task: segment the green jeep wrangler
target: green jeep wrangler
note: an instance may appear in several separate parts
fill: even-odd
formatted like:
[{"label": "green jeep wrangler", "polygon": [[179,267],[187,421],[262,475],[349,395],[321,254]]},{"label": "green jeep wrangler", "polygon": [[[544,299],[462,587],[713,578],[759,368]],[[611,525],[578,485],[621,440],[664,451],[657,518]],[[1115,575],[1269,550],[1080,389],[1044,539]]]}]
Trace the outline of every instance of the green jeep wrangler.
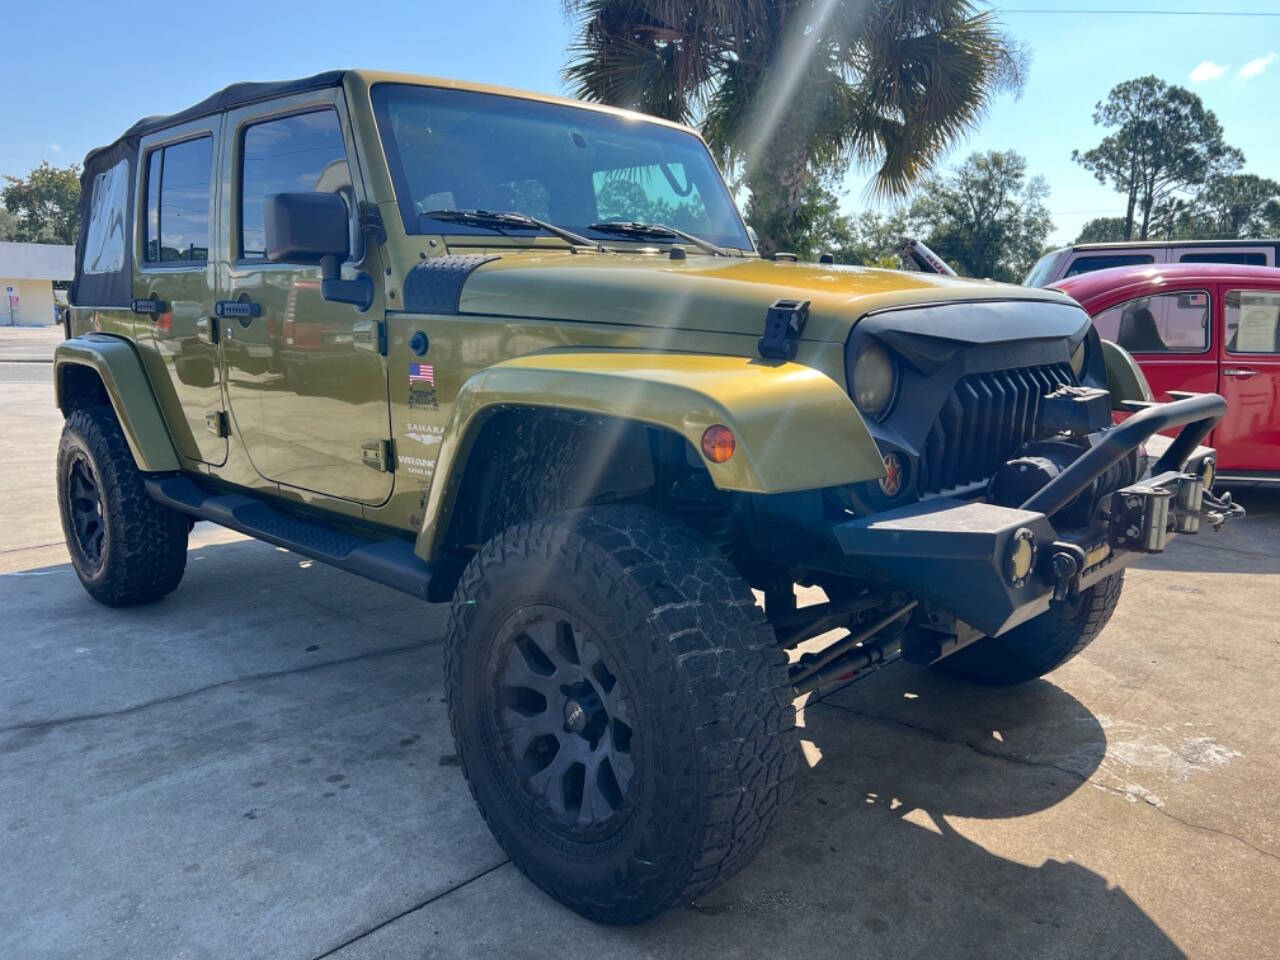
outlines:
[{"label": "green jeep wrangler", "polygon": [[[175,115],[145,119],[86,159],[73,305],[55,363],[56,399],[66,418],[56,467],[62,521],[76,572],[91,596],[113,607],[160,599],[180,584],[191,525],[205,519],[452,609],[443,666],[458,757],[480,810],[515,864],[551,895],[595,921],[637,922],[712,888],[753,859],[787,800],[797,765],[794,698],[900,658],[987,683],[1019,683],[1052,671],[1097,636],[1118,602],[1124,566],[1240,509],[1212,495],[1213,451],[1200,445],[1226,408],[1219,395],[1184,395],[1157,405],[1132,359],[1097,335],[1081,308],[1060,293],[926,274],[762,260],[703,141],[690,129],[623,111],[457,82],[342,70],[291,82],[236,84]],[[795,584],[821,586],[828,601],[797,608]]]}]

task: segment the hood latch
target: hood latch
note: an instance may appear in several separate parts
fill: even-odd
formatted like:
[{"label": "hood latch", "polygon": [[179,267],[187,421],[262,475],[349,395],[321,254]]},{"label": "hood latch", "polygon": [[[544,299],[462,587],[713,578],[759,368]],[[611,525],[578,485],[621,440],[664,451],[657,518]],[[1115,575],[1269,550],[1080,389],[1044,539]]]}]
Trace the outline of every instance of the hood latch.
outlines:
[{"label": "hood latch", "polygon": [[783,360],[793,360],[796,354],[800,337],[808,318],[810,301],[806,300],[790,300],[780,299],[767,309],[764,334],[758,341],[758,352],[762,357]]}]

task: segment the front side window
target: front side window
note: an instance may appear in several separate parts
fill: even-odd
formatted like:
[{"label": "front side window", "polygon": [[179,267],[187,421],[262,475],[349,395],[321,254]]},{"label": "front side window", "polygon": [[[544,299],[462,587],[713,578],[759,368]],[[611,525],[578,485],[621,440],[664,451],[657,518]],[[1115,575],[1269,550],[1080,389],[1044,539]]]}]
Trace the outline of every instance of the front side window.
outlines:
[{"label": "front side window", "polygon": [[126,223],[129,188],[130,165],[128,159],[123,159],[93,179],[89,220],[86,231],[82,271],[87,274],[116,273],[124,268],[126,237]]},{"label": "front side window", "polygon": [[1071,264],[1065,276],[1070,277],[1089,272],[1123,266],[1154,263],[1154,255],[1146,254],[1116,254],[1112,255],[1084,256],[1076,258]]},{"label": "front side window", "polygon": [[349,192],[352,184],[343,136],[337,114],[332,108],[260,122],[247,128],[242,139],[239,253],[241,259],[264,259],[266,255],[264,218],[266,199],[274,194],[301,192]]},{"label": "front side window", "polygon": [[1209,347],[1210,295],[1205,291],[1182,291],[1137,298],[1110,308],[1094,316],[1093,321],[1101,337],[1112,340],[1132,353],[1202,353]]},{"label": "front side window", "polygon": [[208,258],[210,227],[209,208],[212,156],[212,138],[206,136],[155,149],[147,156],[147,205],[144,261],[148,263],[205,263]]},{"label": "front side window", "polygon": [[[399,205],[408,233],[493,235],[493,230],[477,225],[436,220],[427,214],[444,210],[478,210],[522,213],[613,244],[652,243],[653,238],[627,238],[615,232],[591,230],[592,223],[633,221],[679,228],[728,248],[754,249],[724,181],[702,140],[686,131],[650,121],[589,109],[478,92],[382,83],[374,88],[373,99],[381,136],[391,167]],[[502,229],[515,236],[532,236],[518,227]]]},{"label": "front side window", "polygon": [[1244,354],[1280,354],[1280,292],[1257,290],[1233,290],[1226,293],[1225,302],[1226,343],[1228,352]]}]

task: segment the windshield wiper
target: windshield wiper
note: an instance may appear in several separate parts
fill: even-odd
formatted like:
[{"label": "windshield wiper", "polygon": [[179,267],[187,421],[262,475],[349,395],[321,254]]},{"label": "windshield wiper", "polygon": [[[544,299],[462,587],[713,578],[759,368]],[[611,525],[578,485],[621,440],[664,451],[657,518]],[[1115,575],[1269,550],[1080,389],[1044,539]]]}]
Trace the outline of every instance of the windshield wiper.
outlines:
[{"label": "windshield wiper", "polygon": [[613,233],[626,236],[655,239],[666,237],[688,241],[703,251],[714,256],[730,256],[725,249],[698,236],[676,228],[661,224],[651,224],[634,221],[609,221],[590,225],[589,229],[605,233]]},{"label": "windshield wiper", "polygon": [[598,242],[556,225],[518,212],[497,212],[476,209],[472,210],[434,210],[419,215],[425,218],[490,228],[505,235],[502,227],[522,227],[539,229],[552,234],[575,246],[585,246],[593,248],[600,252],[608,252],[606,248]]}]

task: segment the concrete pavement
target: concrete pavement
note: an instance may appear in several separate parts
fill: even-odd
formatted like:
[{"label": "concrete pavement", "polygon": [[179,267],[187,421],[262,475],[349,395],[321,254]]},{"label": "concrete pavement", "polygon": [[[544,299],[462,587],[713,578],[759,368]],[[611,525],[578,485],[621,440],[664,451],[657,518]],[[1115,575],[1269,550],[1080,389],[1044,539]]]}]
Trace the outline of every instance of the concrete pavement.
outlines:
[{"label": "concrete pavement", "polygon": [[64,337],[61,325],[49,325],[36,327],[0,326],[0,362],[52,362],[54,348]]},{"label": "concrete pavement", "polygon": [[804,770],[785,821],[755,865],[701,902],[634,929],[595,927],[556,905],[508,864],[475,810],[455,762],[440,692],[442,611],[267,546],[199,524],[182,588],[160,604],[128,611],[105,610],[84,595],[66,561],[51,483],[59,419],[45,381],[0,363],[0,841],[0,957],[267,957],[271,958],[812,956],[817,957],[1264,957],[1280,942],[1280,775],[1275,760],[1280,744],[1280,497],[1257,490],[1240,494],[1254,515],[1232,530],[1179,540],[1167,554],[1131,571],[1117,617],[1090,650],[1046,680],[1006,691],[978,689],[900,664],[804,709]]}]

